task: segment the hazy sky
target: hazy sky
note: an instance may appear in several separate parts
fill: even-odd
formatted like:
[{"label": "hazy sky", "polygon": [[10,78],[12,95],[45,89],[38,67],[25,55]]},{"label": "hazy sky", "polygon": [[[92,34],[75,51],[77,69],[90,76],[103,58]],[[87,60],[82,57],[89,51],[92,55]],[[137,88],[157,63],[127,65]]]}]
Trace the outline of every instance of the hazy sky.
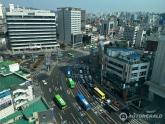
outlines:
[{"label": "hazy sky", "polygon": [[140,11],[159,12],[165,12],[165,0],[0,0],[5,6],[8,6],[9,3],[13,3],[16,5],[22,6],[25,7],[32,7],[42,9],[47,9],[56,10],[56,8],[60,7],[64,7],[68,6],[73,7],[79,7],[86,10],[90,12],[95,12],[93,13],[99,12],[124,11]]}]

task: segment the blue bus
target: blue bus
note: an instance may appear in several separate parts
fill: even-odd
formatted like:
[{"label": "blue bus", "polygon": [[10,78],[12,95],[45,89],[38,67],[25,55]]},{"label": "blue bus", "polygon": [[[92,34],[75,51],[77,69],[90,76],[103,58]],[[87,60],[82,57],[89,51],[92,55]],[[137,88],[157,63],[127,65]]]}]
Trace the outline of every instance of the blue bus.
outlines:
[{"label": "blue bus", "polygon": [[82,107],[82,108],[86,110],[90,110],[91,108],[91,106],[87,101],[84,96],[81,92],[78,92],[76,96],[78,101]]}]

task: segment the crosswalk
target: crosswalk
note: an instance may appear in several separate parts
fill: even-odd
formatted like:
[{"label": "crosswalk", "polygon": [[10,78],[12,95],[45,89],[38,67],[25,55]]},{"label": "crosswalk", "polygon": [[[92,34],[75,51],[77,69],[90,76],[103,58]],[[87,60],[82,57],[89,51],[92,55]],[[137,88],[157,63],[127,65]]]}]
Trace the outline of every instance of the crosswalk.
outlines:
[{"label": "crosswalk", "polygon": [[99,114],[99,115],[105,112],[105,111],[102,107],[101,105],[95,103],[91,103],[93,106],[92,110],[95,114]]},{"label": "crosswalk", "polygon": [[144,120],[140,119],[131,119],[131,121],[127,123],[130,124],[150,124]]}]

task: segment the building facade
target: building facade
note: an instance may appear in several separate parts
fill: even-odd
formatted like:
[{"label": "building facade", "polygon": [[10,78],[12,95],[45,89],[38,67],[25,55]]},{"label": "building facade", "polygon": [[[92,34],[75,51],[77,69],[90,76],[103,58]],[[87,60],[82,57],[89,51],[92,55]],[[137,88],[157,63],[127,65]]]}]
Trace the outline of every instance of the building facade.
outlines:
[{"label": "building facade", "polygon": [[71,8],[65,7],[67,8],[59,8],[57,9],[58,17],[58,29],[59,39],[60,41],[65,43],[68,44],[73,45],[73,46],[77,44],[81,44],[82,43],[81,22],[81,10],[78,8]]},{"label": "building facade", "polygon": [[109,48],[105,50],[106,52],[104,55],[103,64],[104,62],[104,74],[107,79],[110,80],[112,87],[125,99],[132,97],[138,93],[139,87],[141,87],[147,78],[149,66],[149,62],[142,60],[140,54],[136,53],[134,50],[130,49],[129,49],[110,48]]},{"label": "building facade", "polygon": [[81,30],[84,31],[85,31],[86,19],[86,11],[85,10],[81,10]]},{"label": "building facade", "polygon": [[6,31],[7,33],[6,24],[5,13],[5,9],[1,3],[0,6],[0,49],[6,48]]},{"label": "building facade", "polygon": [[157,94],[155,95],[162,97],[160,98],[165,98],[165,81],[164,83],[165,78],[164,73],[165,75],[165,35],[163,34],[164,35],[160,35],[160,38],[158,44],[157,50],[155,56],[153,68],[152,72],[151,81],[148,82],[148,83],[150,87],[149,89],[150,93],[150,99],[153,100],[154,98],[154,94]]},{"label": "building facade", "polygon": [[12,98],[10,90],[8,89],[9,90],[4,90],[0,92],[0,116],[1,114],[0,119],[1,119],[9,115],[14,113],[14,107]]},{"label": "building facade", "polygon": [[137,39],[137,34],[139,30],[139,26],[128,26],[130,25],[124,27],[123,38],[124,40],[129,41],[129,46],[131,47],[135,45],[136,37]]},{"label": "building facade", "polygon": [[54,12],[43,10],[39,10],[20,8],[14,8],[14,4],[10,4],[9,11],[6,12],[7,29],[8,31],[9,48],[13,51],[20,51],[33,50],[50,49],[54,49],[59,46],[56,41],[56,16]]}]

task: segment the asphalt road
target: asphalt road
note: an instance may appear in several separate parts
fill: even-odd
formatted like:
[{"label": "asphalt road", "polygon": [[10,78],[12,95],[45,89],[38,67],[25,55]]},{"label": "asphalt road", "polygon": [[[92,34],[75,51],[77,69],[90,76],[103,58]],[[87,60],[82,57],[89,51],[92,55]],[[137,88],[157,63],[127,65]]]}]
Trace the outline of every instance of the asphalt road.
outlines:
[{"label": "asphalt road", "polygon": [[[39,84],[46,100],[53,110],[56,120],[57,124],[121,124],[117,122],[119,121],[114,120],[110,115],[103,107],[103,105],[94,99],[93,98],[82,84],[80,84],[75,78],[76,83],[76,87],[74,89],[70,89],[67,84],[66,78],[63,70],[65,66],[69,65],[73,65],[80,64],[77,62],[79,62],[77,58],[82,57],[85,55],[82,53],[78,53],[78,51],[74,52],[75,58],[72,59],[66,56],[67,52],[65,54],[64,52],[65,60],[66,61],[59,61],[55,67],[54,68],[49,77],[46,77],[46,81],[49,83],[45,85],[40,81],[39,80]],[[81,107],[77,102],[75,98],[77,91],[81,91],[86,98],[88,102],[92,105],[92,109],[88,111],[84,111]],[[60,94],[67,104],[67,108],[63,110],[62,110],[58,107],[54,101],[54,93],[59,94]],[[41,79],[45,76],[43,75],[39,75],[42,77],[37,77]]]}]

